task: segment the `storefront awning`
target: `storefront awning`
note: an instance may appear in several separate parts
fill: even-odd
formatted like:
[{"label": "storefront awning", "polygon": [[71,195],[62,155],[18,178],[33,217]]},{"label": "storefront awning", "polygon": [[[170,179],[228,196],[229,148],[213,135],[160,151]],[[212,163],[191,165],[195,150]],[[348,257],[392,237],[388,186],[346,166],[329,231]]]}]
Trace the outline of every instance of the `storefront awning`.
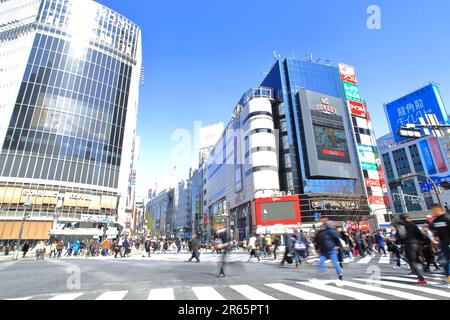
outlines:
[{"label": "storefront awning", "polygon": [[[47,221],[43,222],[39,221],[25,221],[22,234],[22,240],[47,240],[50,238],[49,231],[52,227],[52,222]],[[19,235],[20,229],[21,221],[0,221],[0,240],[17,240]]]}]

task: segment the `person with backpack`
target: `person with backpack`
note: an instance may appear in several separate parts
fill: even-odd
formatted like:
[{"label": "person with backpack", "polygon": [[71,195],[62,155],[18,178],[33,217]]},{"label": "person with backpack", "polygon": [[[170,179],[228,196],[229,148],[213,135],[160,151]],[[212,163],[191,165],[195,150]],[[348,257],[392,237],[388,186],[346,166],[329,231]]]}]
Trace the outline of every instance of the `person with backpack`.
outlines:
[{"label": "person with backpack", "polygon": [[302,264],[302,257],[307,248],[306,244],[303,240],[300,234],[299,235],[298,233],[293,236],[292,241],[293,239],[293,245],[292,249],[294,257],[296,268],[298,268],[299,264]]},{"label": "person with backpack", "polygon": [[443,282],[448,286],[450,283],[450,267],[449,263],[450,255],[450,215],[444,211],[442,207],[435,203],[432,207],[432,212],[435,218],[431,224],[431,230],[436,233],[439,239],[442,259],[442,264],[446,278]]},{"label": "person with backpack", "polygon": [[403,213],[400,217],[400,220],[396,227],[397,233],[396,232],[397,240],[404,246],[405,254],[406,258],[411,269],[413,273],[417,275],[418,279],[416,284],[421,285],[426,285],[427,283],[424,277],[420,265],[420,259],[422,252],[422,245],[425,240],[425,236],[417,226],[412,222],[407,214]]}]

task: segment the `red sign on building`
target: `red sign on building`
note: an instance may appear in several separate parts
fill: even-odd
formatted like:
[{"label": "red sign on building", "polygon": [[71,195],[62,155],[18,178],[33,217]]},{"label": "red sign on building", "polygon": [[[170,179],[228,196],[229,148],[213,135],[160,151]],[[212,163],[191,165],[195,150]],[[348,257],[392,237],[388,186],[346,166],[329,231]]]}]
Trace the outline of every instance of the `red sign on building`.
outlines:
[{"label": "red sign on building", "polygon": [[381,182],[380,180],[372,179],[365,179],[366,188],[367,187],[381,187]]},{"label": "red sign on building", "polygon": [[283,196],[281,197],[254,199],[255,217],[255,222],[257,226],[265,226],[288,225],[296,225],[301,224],[300,202],[298,196]]},{"label": "red sign on building", "polygon": [[369,196],[368,199],[369,204],[374,205],[385,205],[385,200],[383,196]]},{"label": "red sign on building", "polygon": [[345,152],[339,151],[329,150],[326,149],[322,150],[322,151],[324,155],[333,156],[344,157],[346,156]]},{"label": "red sign on building", "polygon": [[348,103],[348,105],[350,109],[352,115],[363,118],[367,118],[367,114],[365,106],[362,103],[349,100]]}]

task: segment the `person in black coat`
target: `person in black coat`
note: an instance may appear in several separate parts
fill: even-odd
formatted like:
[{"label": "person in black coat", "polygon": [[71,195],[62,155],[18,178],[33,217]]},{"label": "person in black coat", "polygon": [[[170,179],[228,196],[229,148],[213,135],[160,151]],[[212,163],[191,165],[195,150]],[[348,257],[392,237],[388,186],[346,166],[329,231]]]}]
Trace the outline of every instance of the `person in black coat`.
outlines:
[{"label": "person in black coat", "polygon": [[423,273],[420,267],[420,262],[422,254],[422,248],[423,244],[426,240],[424,235],[417,225],[410,221],[408,214],[401,214],[400,221],[397,225],[397,241],[403,245],[405,250],[405,255],[412,272],[418,276],[418,285],[426,285],[427,283],[423,275]]},{"label": "person in black coat", "polygon": [[23,258],[25,258],[27,253],[29,250],[30,246],[28,242],[25,242],[25,243],[22,248],[23,256]]},{"label": "person in black coat", "polygon": [[197,235],[194,234],[190,242],[190,250],[192,254],[191,258],[187,261],[190,262],[195,258],[197,263],[201,262],[200,261],[199,254],[199,244]]}]

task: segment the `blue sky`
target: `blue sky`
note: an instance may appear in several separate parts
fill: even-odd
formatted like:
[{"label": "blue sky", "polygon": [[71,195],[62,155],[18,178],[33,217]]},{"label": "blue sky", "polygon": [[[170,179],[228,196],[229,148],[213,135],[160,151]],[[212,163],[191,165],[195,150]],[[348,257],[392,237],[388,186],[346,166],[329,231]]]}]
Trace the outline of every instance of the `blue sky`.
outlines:
[{"label": "blue sky", "polygon": [[[171,141],[172,132],[180,127],[193,132],[195,121],[201,120],[204,124],[228,121],[234,106],[245,90],[259,84],[273,62],[273,51],[285,56],[303,59],[310,52],[316,58],[330,59],[334,66],[342,62],[356,67],[361,93],[369,105],[377,137],[388,132],[383,105],[432,81],[439,83],[445,104],[450,105],[450,18],[450,0],[370,0],[213,0],[166,0],[162,1],[144,0],[99,0],[104,4],[131,19],[142,28],[144,61],[146,75],[145,84],[141,91],[138,132],[142,139],[141,161],[138,185],[141,193],[151,187],[155,181],[170,177],[173,164],[171,155],[176,142]],[[365,12],[370,4],[377,4],[381,9],[382,30],[369,30],[365,24],[369,15]],[[187,177],[190,163],[178,164],[177,175],[181,178]]]}]

